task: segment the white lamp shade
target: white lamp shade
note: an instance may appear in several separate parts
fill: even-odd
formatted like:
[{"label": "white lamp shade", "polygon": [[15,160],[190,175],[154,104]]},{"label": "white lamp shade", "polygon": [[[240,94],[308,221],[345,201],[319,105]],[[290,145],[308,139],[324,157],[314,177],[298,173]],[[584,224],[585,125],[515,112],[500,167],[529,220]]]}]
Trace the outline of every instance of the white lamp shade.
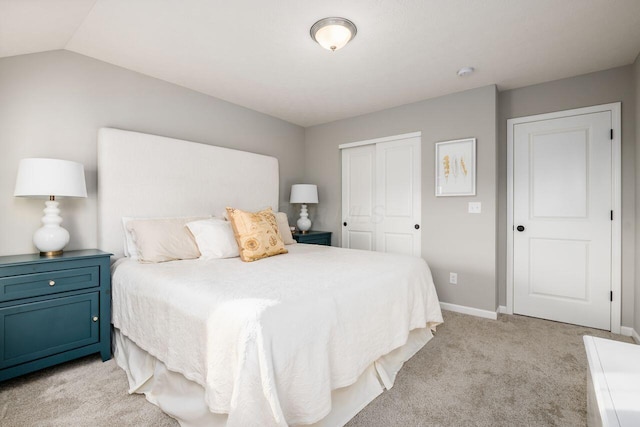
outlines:
[{"label": "white lamp shade", "polygon": [[300,203],[305,204],[314,203],[318,203],[318,199],[317,186],[310,184],[296,184],[292,185],[291,192],[290,203]]},{"label": "white lamp shade", "polygon": [[87,197],[84,169],[83,165],[79,163],[71,161],[55,159],[35,158],[28,158],[20,161],[14,194],[14,196],[45,197],[53,196],[60,197]]}]

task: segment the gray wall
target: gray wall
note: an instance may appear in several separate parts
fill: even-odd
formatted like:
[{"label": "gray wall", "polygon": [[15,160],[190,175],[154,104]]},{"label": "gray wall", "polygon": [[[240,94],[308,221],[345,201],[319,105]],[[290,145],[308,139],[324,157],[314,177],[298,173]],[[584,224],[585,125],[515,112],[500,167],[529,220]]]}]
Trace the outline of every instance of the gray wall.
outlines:
[{"label": "gray wall", "polygon": [[603,71],[545,83],[517,89],[501,92],[498,101],[499,108],[498,191],[498,280],[500,305],[506,305],[506,281],[505,277],[506,257],[506,120],[512,118],[622,101],[622,294],[622,326],[633,326],[635,266],[635,183],[636,131],[635,124],[636,112],[633,85],[633,66],[626,66]]},{"label": "gray wall", "polygon": [[[339,144],[418,131],[422,131],[422,227],[423,257],[429,261],[441,301],[492,311],[496,310],[496,205],[497,201],[496,126],[497,93],[494,85],[481,88],[423,101],[353,118],[307,128],[305,137],[306,181],[318,185],[319,193],[318,211],[311,211],[314,228],[333,231],[333,243],[338,246],[341,232],[341,165]],[[434,197],[434,143],[466,137],[477,137],[477,197]],[[470,200],[482,202],[482,214],[467,214],[467,204]],[[458,272],[458,285],[448,285],[449,272]]]},{"label": "gray wall", "polygon": [[278,119],[205,95],[84,56],[66,51],[48,52],[0,59],[0,250],[0,255],[36,252],[31,240],[34,231],[39,227],[44,205],[43,200],[12,197],[19,160],[26,157],[51,157],[77,161],[85,164],[88,199],[60,199],[64,227],[71,232],[71,240],[67,249],[95,247],[97,242],[96,217],[96,141],[98,128],[106,126],[155,134],[271,155],[279,158],[281,182],[280,195],[282,209],[289,210],[288,199],[291,184],[300,182],[304,176],[304,129]]},{"label": "gray wall", "polygon": [[[640,53],[633,66],[635,100],[636,112],[635,110],[636,136],[636,157],[635,161],[636,171],[636,210],[635,214],[636,224],[640,224],[640,172],[640,150],[638,147],[640,144]],[[636,274],[635,281],[635,299],[634,328],[636,333],[640,334],[640,274]],[[636,248],[640,246],[640,227],[636,227]],[[636,251],[636,265],[640,264],[640,251]]]},{"label": "gray wall", "polygon": [[[640,219],[640,209],[635,209],[636,200],[640,204],[640,173],[636,184],[635,168],[640,166],[640,150],[636,151],[636,141],[640,144],[640,104],[640,55],[633,65],[498,93],[493,85],[305,129],[272,117],[168,83],[68,51],[53,51],[0,59],[0,255],[34,252],[30,237],[40,224],[42,200],[14,198],[12,194],[19,160],[26,157],[53,157],[79,161],[85,165],[89,197],[85,199],[61,199],[64,224],[72,236],[68,249],[96,246],[96,132],[99,127],[108,126],[184,139],[272,155],[280,160],[281,181],[280,194],[282,210],[289,211],[288,198],[291,184],[305,181],[319,185],[320,205],[310,207],[314,228],[334,231],[333,243],[338,245],[341,231],[341,171],[338,144],[422,130],[423,154],[423,256],[430,262],[441,301],[489,310],[506,303],[505,259],[506,249],[506,119],[585,106],[621,101],[623,116],[623,324],[640,332],[640,277],[635,278],[636,242],[640,245],[640,229],[636,234],[635,221]],[[476,197],[434,198],[433,193],[434,177],[434,142],[475,136],[478,140],[478,189]],[[466,211],[468,201],[482,201],[483,214],[470,216]],[[459,285],[448,285],[449,271],[458,272]]]}]

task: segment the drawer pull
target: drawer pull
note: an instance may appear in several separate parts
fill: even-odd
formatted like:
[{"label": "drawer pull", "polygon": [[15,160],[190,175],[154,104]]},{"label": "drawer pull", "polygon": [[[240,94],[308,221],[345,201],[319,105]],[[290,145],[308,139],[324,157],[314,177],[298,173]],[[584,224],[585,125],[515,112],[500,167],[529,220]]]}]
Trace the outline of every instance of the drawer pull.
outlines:
[{"label": "drawer pull", "polygon": [[98,320],[98,316],[93,316],[92,320],[93,322],[97,322]]},{"label": "drawer pull", "polygon": [[55,285],[55,281],[54,280],[50,280],[49,282],[49,286],[53,286]]}]

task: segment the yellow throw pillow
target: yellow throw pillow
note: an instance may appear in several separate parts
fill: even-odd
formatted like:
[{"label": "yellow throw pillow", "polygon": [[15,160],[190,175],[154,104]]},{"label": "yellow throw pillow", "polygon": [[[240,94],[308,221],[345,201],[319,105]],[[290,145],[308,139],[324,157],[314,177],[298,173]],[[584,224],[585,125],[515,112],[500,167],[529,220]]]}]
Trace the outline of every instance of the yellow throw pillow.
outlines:
[{"label": "yellow throw pillow", "polygon": [[288,252],[280,235],[275,217],[271,208],[260,211],[256,213],[246,212],[235,208],[227,207],[228,216],[232,226],[242,261],[249,262],[276,255],[283,254]]}]

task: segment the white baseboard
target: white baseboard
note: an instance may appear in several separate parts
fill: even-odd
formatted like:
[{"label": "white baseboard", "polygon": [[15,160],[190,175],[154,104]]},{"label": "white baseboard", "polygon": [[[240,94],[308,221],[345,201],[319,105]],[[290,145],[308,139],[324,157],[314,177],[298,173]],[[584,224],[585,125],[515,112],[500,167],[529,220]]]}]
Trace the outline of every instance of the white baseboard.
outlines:
[{"label": "white baseboard", "polygon": [[[507,313],[507,309],[506,306],[499,306],[496,312],[465,306],[442,302],[440,302],[441,309],[488,319],[497,320],[497,313]],[[625,336],[629,336],[633,338],[637,344],[640,344],[640,335],[633,328],[622,326],[620,332],[621,335]]]},{"label": "white baseboard", "polygon": [[484,318],[495,320],[497,319],[497,313],[493,311],[479,309],[471,307],[464,306],[453,304],[448,303],[440,302],[441,309],[460,313],[474,316]]},{"label": "white baseboard", "polygon": [[622,326],[620,330],[620,334],[624,336],[629,336],[633,338],[636,342],[636,343],[640,344],[640,336],[634,329],[630,327],[626,327]]}]

